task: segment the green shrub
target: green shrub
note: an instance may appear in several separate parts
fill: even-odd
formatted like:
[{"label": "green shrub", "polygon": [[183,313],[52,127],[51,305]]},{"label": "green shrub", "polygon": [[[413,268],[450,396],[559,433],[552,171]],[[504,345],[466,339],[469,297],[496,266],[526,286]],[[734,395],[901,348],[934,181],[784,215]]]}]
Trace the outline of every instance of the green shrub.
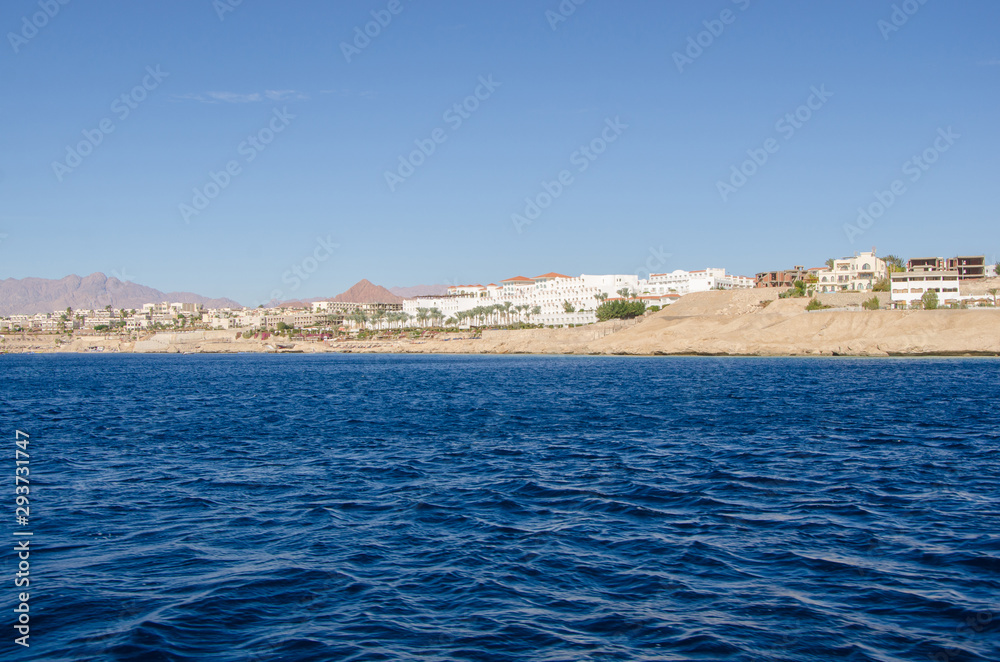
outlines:
[{"label": "green shrub", "polygon": [[862,307],[866,310],[879,310],[881,307],[881,302],[877,296],[873,296],[871,299],[866,300],[862,303]]},{"label": "green shrub", "polygon": [[615,301],[605,301],[596,309],[596,316],[599,321],[606,321],[612,319],[631,319],[643,314],[646,309],[646,305],[644,301],[627,301],[617,300]]}]

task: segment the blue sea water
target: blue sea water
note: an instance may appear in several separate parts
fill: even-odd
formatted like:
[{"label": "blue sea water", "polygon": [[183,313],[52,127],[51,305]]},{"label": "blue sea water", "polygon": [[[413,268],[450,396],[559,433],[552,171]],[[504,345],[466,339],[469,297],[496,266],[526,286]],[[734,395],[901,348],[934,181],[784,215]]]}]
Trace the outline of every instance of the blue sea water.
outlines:
[{"label": "blue sea water", "polygon": [[3,660],[630,660],[821,661],[1000,660],[1000,362],[983,358],[919,360],[356,356],[6,356],[0,356],[2,470],[9,513],[0,535],[14,541],[14,428],[30,433],[31,523],[30,649],[13,645],[16,553],[3,552]]}]

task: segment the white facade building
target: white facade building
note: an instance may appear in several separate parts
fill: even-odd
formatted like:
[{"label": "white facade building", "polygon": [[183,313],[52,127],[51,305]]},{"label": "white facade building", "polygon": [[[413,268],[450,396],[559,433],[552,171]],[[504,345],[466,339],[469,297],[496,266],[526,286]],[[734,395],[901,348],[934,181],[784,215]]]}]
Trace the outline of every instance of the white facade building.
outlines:
[{"label": "white facade building", "polygon": [[[533,323],[549,325],[584,324],[596,322],[596,309],[601,302],[598,295],[613,299],[622,288],[641,294],[639,278],[634,275],[584,275],[573,277],[555,273],[549,273],[534,278],[516,277],[504,280],[499,284],[454,286],[449,288],[449,294],[445,296],[422,297],[404,300],[403,311],[416,317],[420,308],[430,309],[437,308],[446,318],[478,307],[510,304],[510,312],[506,315],[512,319],[524,319]],[[567,306],[574,308],[574,312],[568,312]]]},{"label": "white facade building", "polygon": [[925,292],[932,290],[937,291],[939,304],[943,306],[974,298],[968,296],[964,297],[960,296],[959,281],[959,272],[955,271],[918,271],[896,272],[892,274],[891,285],[891,299],[894,305],[904,305],[909,306],[920,302]]},{"label": "white facade building", "polygon": [[676,270],[670,273],[658,274],[651,274],[648,280],[640,281],[643,292],[655,295],[663,295],[674,293],[681,295],[698,292],[720,289],[728,290],[735,289],[754,288],[755,280],[746,276],[727,275],[725,269],[717,268],[709,268],[704,270],[690,271]]}]

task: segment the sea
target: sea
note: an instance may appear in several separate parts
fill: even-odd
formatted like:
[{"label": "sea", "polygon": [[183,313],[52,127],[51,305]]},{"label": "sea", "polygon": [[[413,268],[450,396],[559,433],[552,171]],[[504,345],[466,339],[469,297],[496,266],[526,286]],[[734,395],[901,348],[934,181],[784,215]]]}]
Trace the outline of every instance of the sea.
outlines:
[{"label": "sea", "polygon": [[[480,660],[485,661],[679,660],[751,662],[1000,660],[1000,360],[981,358],[854,359],[348,355],[2,355],[0,361],[2,510],[1,659],[60,661]],[[16,471],[28,466],[30,518],[15,522]],[[30,532],[29,587],[15,586],[25,532]],[[26,614],[29,638],[16,644]]]}]

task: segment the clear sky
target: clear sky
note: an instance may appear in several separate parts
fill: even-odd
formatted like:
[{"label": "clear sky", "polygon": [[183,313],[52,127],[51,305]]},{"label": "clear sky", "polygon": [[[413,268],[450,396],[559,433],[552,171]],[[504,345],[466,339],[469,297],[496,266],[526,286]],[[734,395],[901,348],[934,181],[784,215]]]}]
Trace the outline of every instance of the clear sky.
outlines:
[{"label": "clear sky", "polygon": [[0,23],[0,277],[59,277],[100,271],[167,291],[186,290],[254,304],[279,291],[283,299],[335,295],[363,277],[385,286],[493,281],[516,275],[647,272],[715,266],[744,274],[801,264],[811,266],[876,246],[880,254],[916,255],[997,254],[1000,204],[997,180],[1000,145],[1000,3],[990,0],[833,1],[671,0],[338,1],[182,0],[161,1],[6,0]]}]

